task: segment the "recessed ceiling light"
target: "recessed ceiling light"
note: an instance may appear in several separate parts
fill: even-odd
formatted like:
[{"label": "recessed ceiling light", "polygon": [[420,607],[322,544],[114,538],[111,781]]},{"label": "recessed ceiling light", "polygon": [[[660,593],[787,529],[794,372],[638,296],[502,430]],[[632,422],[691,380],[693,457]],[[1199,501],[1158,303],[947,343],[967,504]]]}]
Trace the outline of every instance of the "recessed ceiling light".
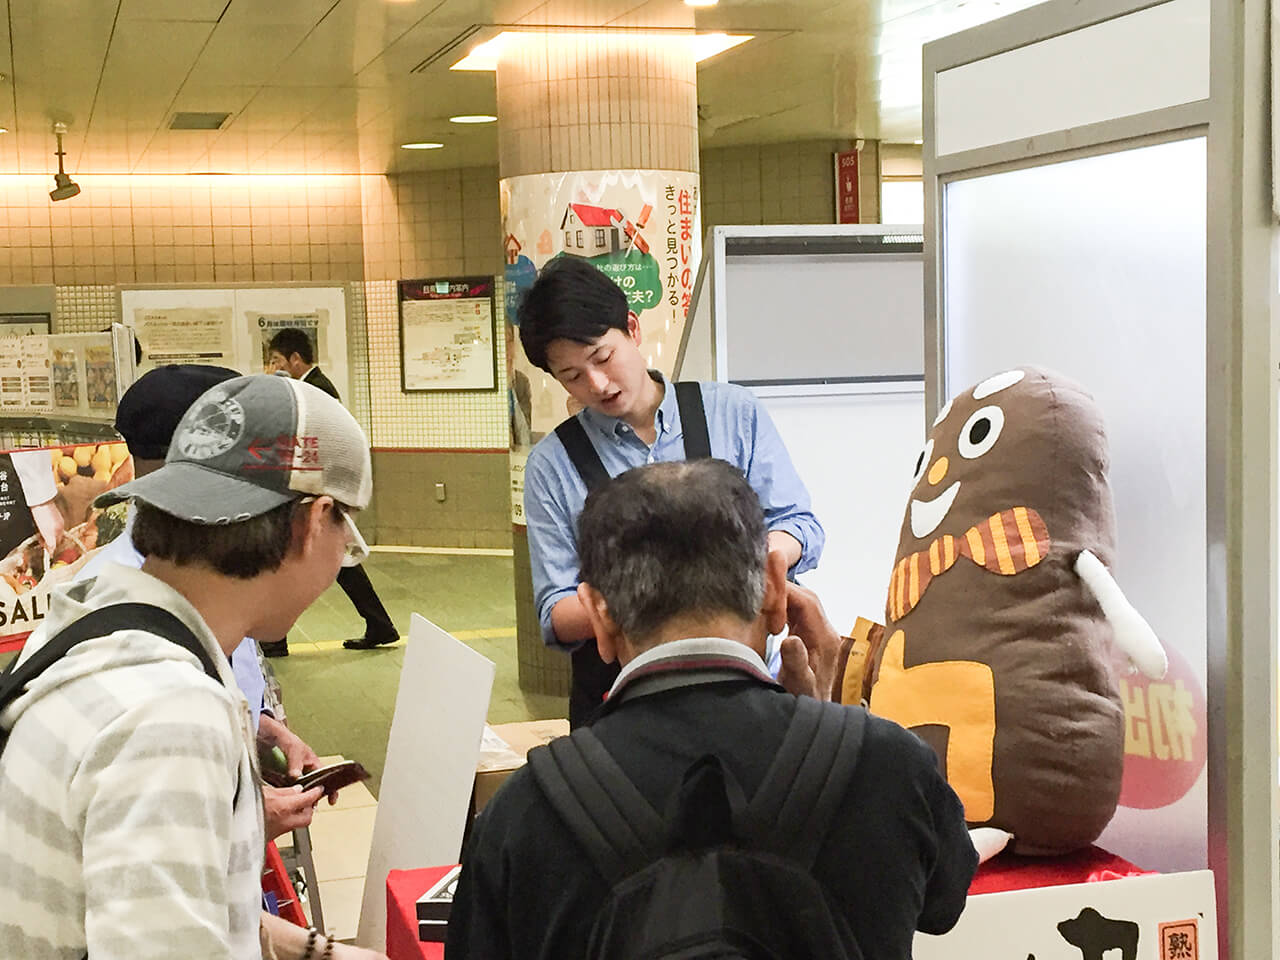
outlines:
[{"label": "recessed ceiling light", "polygon": [[[657,45],[671,43],[674,31],[654,32],[625,30],[563,31],[503,31],[491,39],[476,46],[463,58],[451,66],[450,70],[481,71],[496,71],[501,52],[521,37],[553,36],[580,41],[603,42],[620,38]],[[700,62],[753,39],[754,35],[719,33],[677,33],[675,38],[687,40],[690,44],[695,62]]]},{"label": "recessed ceiling light", "polygon": [[710,7],[715,6],[718,2],[718,0],[684,0],[685,4],[691,7]]},{"label": "recessed ceiling light", "polygon": [[443,148],[444,144],[437,142],[411,142],[401,144],[401,148],[409,150],[431,150]]},{"label": "recessed ceiling light", "polygon": [[490,115],[457,115],[449,118],[449,121],[456,124],[483,124],[496,122],[498,117]]},{"label": "recessed ceiling light", "polygon": [[0,134],[6,134],[9,130],[5,127],[0,127]]}]

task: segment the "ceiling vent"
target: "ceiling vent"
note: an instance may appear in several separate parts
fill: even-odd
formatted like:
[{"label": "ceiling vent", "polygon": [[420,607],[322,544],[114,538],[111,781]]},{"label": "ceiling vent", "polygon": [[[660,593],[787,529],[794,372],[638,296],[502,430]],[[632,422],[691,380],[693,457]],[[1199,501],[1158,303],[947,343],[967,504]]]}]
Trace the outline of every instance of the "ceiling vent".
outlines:
[{"label": "ceiling vent", "polygon": [[174,115],[168,128],[172,130],[218,130],[230,115],[225,112],[180,112]]}]

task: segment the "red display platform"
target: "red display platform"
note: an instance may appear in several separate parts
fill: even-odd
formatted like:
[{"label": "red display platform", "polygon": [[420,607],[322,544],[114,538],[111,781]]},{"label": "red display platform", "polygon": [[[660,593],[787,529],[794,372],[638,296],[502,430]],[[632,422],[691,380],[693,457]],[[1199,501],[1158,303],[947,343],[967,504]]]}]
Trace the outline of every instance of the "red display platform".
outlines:
[{"label": "red display platform", "polygon": [[[1152,873],[1096,846],[1069,855],[1056,857],[1028,857],[1002,853],[980,867],[970,887],[970,895],[1091,882],[1146,875]],[[417,901],[429,887],[451,869],[451,865],[413,870],[392,870],[387,877],[387,929],[386,952],[390,960],[443,960],[443,944],[418,941]]]},{"label": "red display platform", "polygon": [[387,905],[386,952],[390,960],[443,960],[444,950],[442,943],[426,943],[418,941],[418,922],[415,903],[433,884],[451,870],[453,865],[411,870],[391,870],[387,878]]},{"label": "red display platform", "polygon": [[998,855],[980,866],[970,886],[970,895],[1117,879],[1127,877],[1147,875],[1151,873],[1099,847],[1092,846],[1069,855],[1052,857],[1025,857],[1006,852]]}]

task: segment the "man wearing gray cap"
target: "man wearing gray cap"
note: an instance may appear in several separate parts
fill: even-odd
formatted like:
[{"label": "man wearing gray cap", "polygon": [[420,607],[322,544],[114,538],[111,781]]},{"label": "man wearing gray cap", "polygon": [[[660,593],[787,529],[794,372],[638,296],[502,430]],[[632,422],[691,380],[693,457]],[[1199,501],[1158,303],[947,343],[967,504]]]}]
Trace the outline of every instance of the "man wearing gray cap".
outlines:
[{"label": "man wearing gray cap", "polygon": [[278,958],[372,958],[379,955],[344,946],[261,913],[262,804],[248,711],[226,660],[244,636],[280,636],[334,580],[339,569],[368,552],[350,514],[368,505],[372,483],[368,444],[360,428],[342,406],[304,383],[261,375],[228,380],[204,392],[180,421],[162,468],[99,497],[99,506],[132,498],[136,512],[132,540],[146,559],[141,571],[109,564],[97,578],[55,591],[44,624],[30,637],[14,675],[24,691],[0,715],[0,837],[0,956],[32,959],[93,956],[246,958],[260,956],[267,941]]}]

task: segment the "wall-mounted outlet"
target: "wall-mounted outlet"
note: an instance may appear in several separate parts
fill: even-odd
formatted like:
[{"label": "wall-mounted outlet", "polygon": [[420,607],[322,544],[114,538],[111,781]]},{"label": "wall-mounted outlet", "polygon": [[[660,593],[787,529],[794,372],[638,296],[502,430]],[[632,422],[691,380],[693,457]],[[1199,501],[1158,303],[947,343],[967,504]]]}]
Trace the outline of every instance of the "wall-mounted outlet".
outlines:
[{"label": "wall-mounted outlet", "polygon": [[437,502],[444,502],[446,499],[446,486],[444,482],[437,482],[435,485],[435,498]]}]

